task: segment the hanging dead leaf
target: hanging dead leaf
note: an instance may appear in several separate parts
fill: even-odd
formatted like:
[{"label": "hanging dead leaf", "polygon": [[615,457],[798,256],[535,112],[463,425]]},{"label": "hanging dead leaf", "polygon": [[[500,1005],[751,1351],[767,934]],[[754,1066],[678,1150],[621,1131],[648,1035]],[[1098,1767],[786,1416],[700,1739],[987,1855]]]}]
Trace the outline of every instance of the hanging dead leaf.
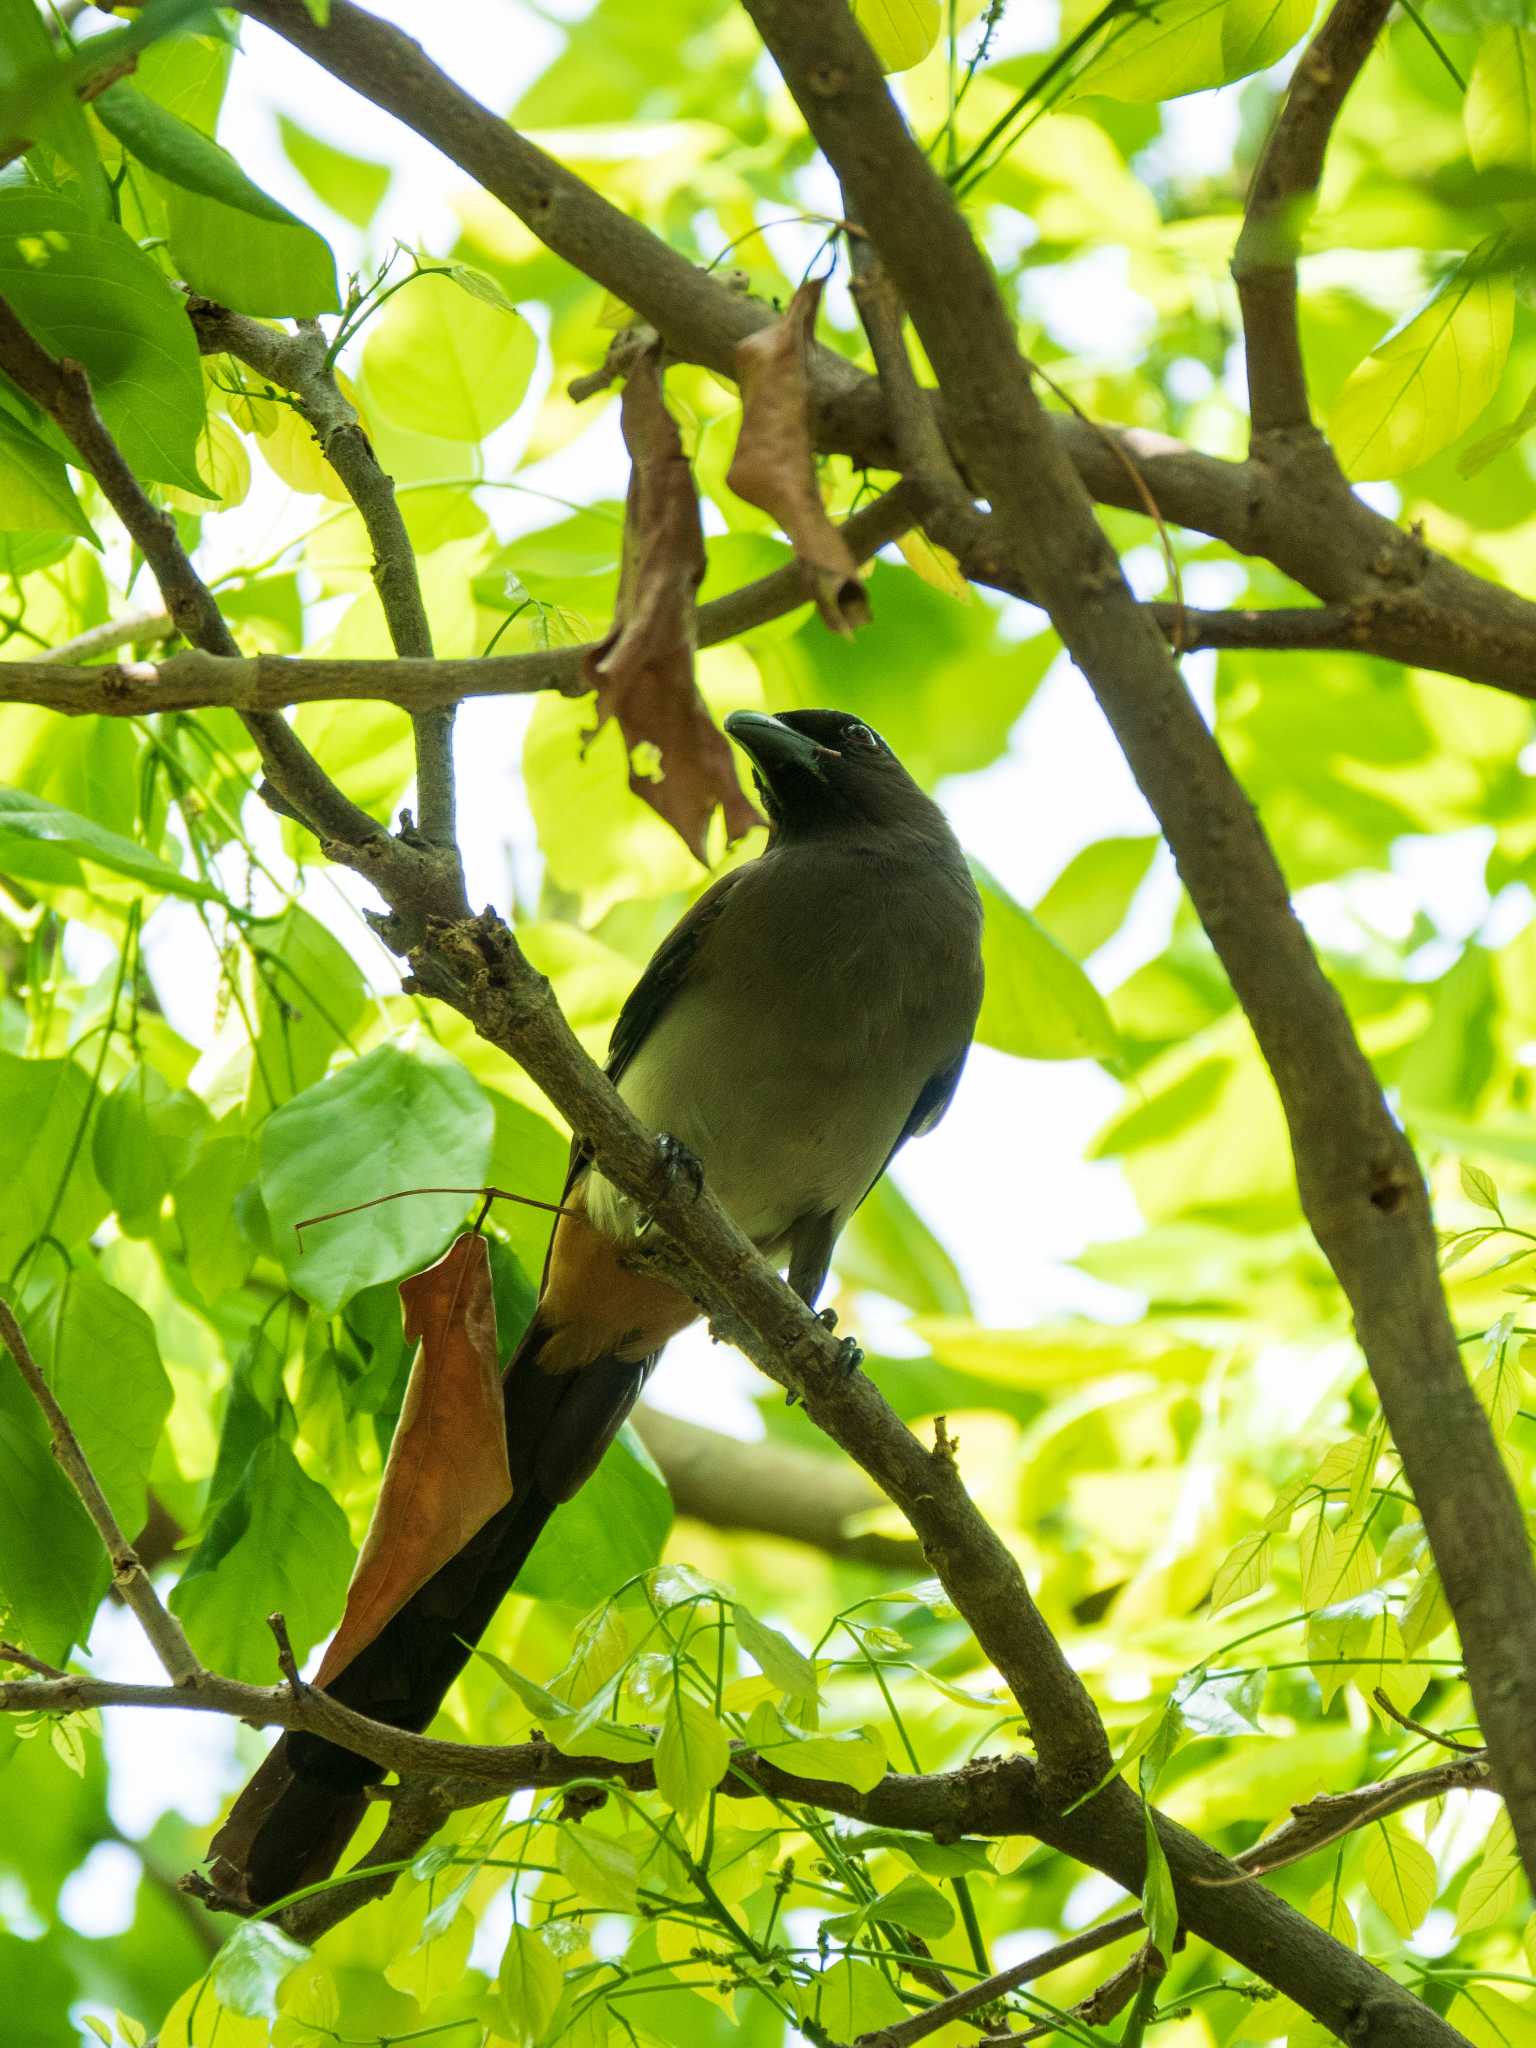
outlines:
[{"label": "hanging dead leaf", "polygon": [[856,561],[845,539],[827,516],[816,480],[813,457],[809,351],[823,280],[803,282],[780,319],[743,339],[735,349],[736,376],[742,394],[743,416],[727,483],[738,496],[774,516],[793,546],[825,624],[846,637],[870,619],[869,604]]},{"label": "hanging dead leaf", "polygon": [[[614,626],[584,661],[584,678],[597,692],[597,727],[616,717],[631,757],[630,787],[666,820],[702,862],[709,820],[721,805],[731,840],[761,822],[739,781],[730,747],[711,718],[694,682],[693,663],[696,644],[695,594],[707,567],[696,490],[675,423],[665,407],[656,355],[648,351],[631,366],[625,383],[620,420],[632,464],[626,507],[621,573]],[[655,765],[648,774],[639,762]]]},{"label": "hanging dead leaf", "polygon": [[419,1344],[369,1529],[348,1592],[343,1618],[314,1682],[324,1687],[358,1655],[413,1594],[511,1498],[493,1296],[486,1240],[466,1231],[434,1266],[400,1283],[405,1333]]}]

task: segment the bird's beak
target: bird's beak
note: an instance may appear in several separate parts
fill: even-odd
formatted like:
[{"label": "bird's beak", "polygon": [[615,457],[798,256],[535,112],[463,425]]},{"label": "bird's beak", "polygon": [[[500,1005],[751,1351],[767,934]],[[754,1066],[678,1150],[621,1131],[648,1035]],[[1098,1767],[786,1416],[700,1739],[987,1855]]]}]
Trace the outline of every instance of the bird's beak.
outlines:
[{"label": "bird's beak", "polygon": [[825,761],[836,758],[834,750],[825,748],[772,715],[738,710],[724,720],[724,730],[750,757],[759,771],[769,783],[787,768],[797,767],[821,778]]}]

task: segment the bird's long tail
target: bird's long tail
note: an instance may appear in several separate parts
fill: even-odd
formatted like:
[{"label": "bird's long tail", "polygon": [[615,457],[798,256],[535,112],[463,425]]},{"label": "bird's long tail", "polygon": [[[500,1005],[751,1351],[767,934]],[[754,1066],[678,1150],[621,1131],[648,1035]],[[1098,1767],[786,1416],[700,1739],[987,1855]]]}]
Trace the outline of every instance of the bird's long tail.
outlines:
[{"label": "bird's long tail", "polygon": [[[654,1362],[601,1359],[573,1373],[540,1372],[537,1361],[548,1333],[536,1316],[505,1371],[503,1384],[513,1499],[414,1595],[345,1669],[329,1681],[325,1691],[356,1711],[398,1728],[419,1732],[429,1724],[558,1505],[582,1486],[623,1424]],[[212,1883],[230,1902],[257,1913],[273,1901],[330,1875],[365,1813],[365,1788],[384,1776],[382,1768],[317,1736],[294,1731],[282,1736],[241,1794],[210,1848]]]}]

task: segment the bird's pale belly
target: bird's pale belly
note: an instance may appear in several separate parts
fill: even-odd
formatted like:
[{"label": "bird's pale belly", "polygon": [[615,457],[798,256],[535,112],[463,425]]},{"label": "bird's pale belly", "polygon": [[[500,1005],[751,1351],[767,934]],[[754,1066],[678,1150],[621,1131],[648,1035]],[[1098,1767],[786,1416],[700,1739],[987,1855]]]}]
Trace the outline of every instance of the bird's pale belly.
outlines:
[{"label": "bird's pale belly", "polygon": [[[840,1224],[861,1200],[894,1146],[923,1084],[936,1063],[926,1047],[913,1047],[905,1032],[907,1058],[894,1060],[885,1032],[851,1039],[818,1030],[814,1045],[784,1030],[749,1048],[722,1045],[702,1004],[691,1017],[682,1003],[653,1034],[622,1078],[619,1092],[648,1128],[674,1136],[701,1160],[708,1186],[745,1232],[765,1251],[775,1251],[799,1218],[832,1211]],[[587,1211],[593,1222],[610,1236],[627,1237],[634,1226],[634,1206],[594,1174],[587,1188]],[[878,1089],[859,1085],[866,1068],[882,1076]],[[912,1064],[912,1075],[891,1070]]]}]

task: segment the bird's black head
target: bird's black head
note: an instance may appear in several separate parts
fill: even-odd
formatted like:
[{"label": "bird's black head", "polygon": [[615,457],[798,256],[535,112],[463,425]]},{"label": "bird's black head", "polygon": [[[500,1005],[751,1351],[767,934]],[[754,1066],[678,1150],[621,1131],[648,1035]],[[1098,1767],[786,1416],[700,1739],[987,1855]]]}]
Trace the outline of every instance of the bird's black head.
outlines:
[{"label": "bird's black head", "polygon": [[725,718],[725,730],[752,760],[756,787],[776,837],[805,837],[903,823],[920,828],[940,815],[881,737],[855,716],[834,710],[816,709],[778,713],[736,712]]}]

